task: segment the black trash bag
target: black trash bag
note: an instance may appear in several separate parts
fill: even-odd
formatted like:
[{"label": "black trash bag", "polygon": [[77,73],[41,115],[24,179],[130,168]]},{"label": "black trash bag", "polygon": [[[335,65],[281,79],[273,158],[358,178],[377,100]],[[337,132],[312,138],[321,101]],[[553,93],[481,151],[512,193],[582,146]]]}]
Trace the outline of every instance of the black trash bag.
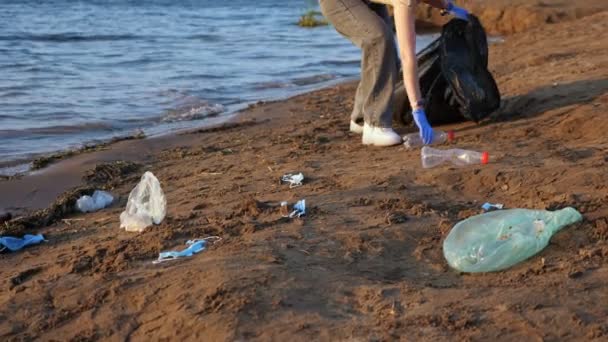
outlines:
[{"label": "black trash bag", "polygon": [[[440,37],[417,54],[421,92],[426,102],[426,112],[431,125],[445,124],[467,120],[478,122],[500,107],[500,94],[495,81],[491,74],[487,69],[488,61],[488,48],[486,34],[476,16],[470,15],[469,22],[454,18],[444,26]],[[397,120],[405,124],[412,123],[411,110],[402,81],[397,86],[394,99],[394,112]]]}]

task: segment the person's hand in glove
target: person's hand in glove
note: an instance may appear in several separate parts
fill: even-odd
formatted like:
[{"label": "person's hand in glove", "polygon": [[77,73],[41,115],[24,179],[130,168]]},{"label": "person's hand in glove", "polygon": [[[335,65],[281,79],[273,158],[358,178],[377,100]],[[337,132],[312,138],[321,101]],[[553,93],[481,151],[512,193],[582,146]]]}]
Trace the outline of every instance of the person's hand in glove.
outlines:
[{"label": "person's hand in glove", "polygon": [[448,0],[446,6],[444,10],[445,12],[450,14],[457,18],[467,21],[468,21],[469,12],[465,9],[461,7],[456,6],[451,0]]},{"label": "person's hand in glove", "polygon": [[423,108],[418,108],[412,111],[413,118],[420,131],[420,136],[423,142],[427,145],[432,143],[434,137],[434,133],[432,128],[428,122],[425,112]]}]

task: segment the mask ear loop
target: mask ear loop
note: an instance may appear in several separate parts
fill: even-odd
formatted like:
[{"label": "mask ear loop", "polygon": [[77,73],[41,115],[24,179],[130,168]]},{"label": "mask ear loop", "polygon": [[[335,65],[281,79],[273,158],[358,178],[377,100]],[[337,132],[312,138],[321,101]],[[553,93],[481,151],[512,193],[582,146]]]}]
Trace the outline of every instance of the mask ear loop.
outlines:
[{"label": "mask ear loop", "polygon": [[[208,237],[190,240],[189,240],[185,243],[189,245],[202,241],[210,242],[213,244],[214,244],[222,240],[222,238],[218,236],[210,236]],[[213,240],[215,241],[210,241]]]}]

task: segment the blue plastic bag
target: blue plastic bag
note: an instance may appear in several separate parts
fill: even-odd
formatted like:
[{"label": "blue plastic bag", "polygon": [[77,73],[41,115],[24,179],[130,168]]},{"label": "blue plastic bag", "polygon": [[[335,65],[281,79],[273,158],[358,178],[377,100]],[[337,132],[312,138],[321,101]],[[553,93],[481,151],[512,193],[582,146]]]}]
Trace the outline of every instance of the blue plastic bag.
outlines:
[{"label": "blue plastic bag", "polygon": [[462,272],[489,272],[503,270],[527,259],[539,252],[547,246],[551,237],[558,231],[564,227],[582,220],[581,214],[573,208],[566,208],[561,210],[553,212],[541,210],[514,209],[490,212],[472,217],[458,223],[450,232],[443,244],[444,256],[451,267]]}]

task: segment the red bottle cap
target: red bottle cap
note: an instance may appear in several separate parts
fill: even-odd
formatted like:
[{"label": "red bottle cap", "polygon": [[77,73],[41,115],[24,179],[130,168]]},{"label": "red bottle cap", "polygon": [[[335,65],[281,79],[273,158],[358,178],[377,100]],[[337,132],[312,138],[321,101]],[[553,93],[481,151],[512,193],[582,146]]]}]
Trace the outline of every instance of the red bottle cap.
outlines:
[{"label": "red bottle cap", "polygon": [[447,132],[447,138],[448,142],[452,142],[455,138],[455,134],[453,130],[451,130]]},{"label": "red bottle cap", "polygon": [[489,153],[487,152],[483,152],[482,155],[481,162],[483,165],[488,164],[489,160]]}]

